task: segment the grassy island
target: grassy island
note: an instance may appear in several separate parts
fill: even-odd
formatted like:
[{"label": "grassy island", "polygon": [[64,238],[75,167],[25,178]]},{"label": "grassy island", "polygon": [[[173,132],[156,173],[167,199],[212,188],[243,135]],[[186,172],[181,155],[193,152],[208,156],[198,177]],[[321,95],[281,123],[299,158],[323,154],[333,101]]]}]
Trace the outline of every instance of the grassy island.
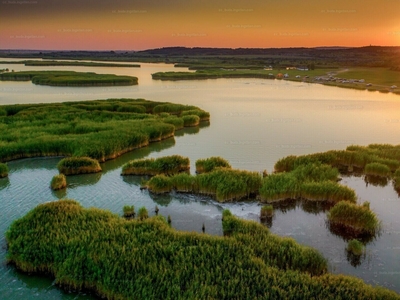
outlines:
[{"label": "grassy island", "polygon": [[58,169],[61,174],[68,175],[86,174],[93,173],[101,172],[102,170],[98,161],[94,159],[87,157],[68,157],[70,158],[65,158],[60,161],[57,166]]},{"label": "grassy island", "polygon": [[368,206],[364,205],[362,206],[344,201],[341,201],[334,206],[328,213],[328,219],[331,225],[335,226],[342,227],[346,230],[357,235],[373,235],[379,230],[380,224],[375,214],[370,210]]},{"label": "grassy island", "polygon": [[39,61],[35,60],[26,60],[22,61],[0,61],[0,64],[23,64],[26,66],[74,66],[97,67],[140,67],[140,65],[136,64],[129,64],[106,62],[96,62],[74,61],[67,61],[45,60]]},{"label": "grassy island", "polygon": [[167,107],[174,108],[177,115],[173,116],[183,124],[180,114],[188,110],[201,110],[196,107],[163,102],[155,102],[142,99],[111,99],[107,100],[98,100],[60,103],[8,105],[0,106],[0,129],[2,133],[0,137],[0,163],[16,159],[43,156],[62,156],[89,157],[102,162],[115,158],[131,150],[145,146],[152,142],[160,141],[174,136],[176,127],[168,121],[169,114],[161,114],[157,112]]},{"label": "grassy island", "polygon": [[223,158],[219,157],[209,157],[211,158],[203,159],[198,159],[196,162],[196,173],[200,174],[203,173],[211,172],[213,170],[218,167],[231,168],[231,166],[228,161]]},{"label": "grassy island", "polygon": [[0,73],[0,80],[7,81],[32,81],[32,83],[40,85],[59,86],[113,86],[136,85],[138,84],[138,80],[136,77],[115,75],[111,74],[99,74],[91,72],[58,71],[20,71],[18,72],[12,72]]},{"label": "grassy island", "polygon": [[224,238],[204,234],[181,232],[172,229],[162,216],[128,220],[109,212],[95,208],[85,209],[73,200],[60,200],[39,205],[22,218],[13,222],[6,234],[8,248],[7,261],[25,272],[50,274],[55,277],[55,283],[62,288],[76,290],[89,289],[101,297],[112,299],[310,299],[400,299],[399,294],[382,288],[374,288],[353,277],[327,273],[327,263],[320,253],[311,248],[299,245],[292,238],[282,238],[270,233],[266,227],[253,221],[245,221],[233,216],[228,210],[223,213]]},{"label": "grassy island", "polygon": [[4,178],[8,176],[9,169],[7,165],[3,163],[0,163],[0,178]]},{"label": "grassy island", "polygon": [[163,174],[171,175],[190,170],[190,162],[189,158],[176,155],[171,156],[161,157],[156,159],[152,158],[148,159],[140,159],[131,161],[126,164],[122,167],[122,171],[121,175],[148,175],[152,176],[156,175]]},{"label": "grassy island", "polygon": [[68,186],[67,185],[66,176],[63,174],[59,174],[54,176],[51,181],[51,186],[52,190],[58,190],[63,189]]}]

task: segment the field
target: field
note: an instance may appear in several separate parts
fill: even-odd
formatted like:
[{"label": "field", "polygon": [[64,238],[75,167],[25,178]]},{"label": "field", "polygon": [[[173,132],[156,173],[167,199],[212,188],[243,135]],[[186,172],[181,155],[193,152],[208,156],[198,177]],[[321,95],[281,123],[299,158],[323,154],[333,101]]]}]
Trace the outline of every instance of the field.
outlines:
[{"label": "field", "polygon": [[136,77],[126,76],[119,76],[111,74],[100,74],[89,72],[59,71],[22,71],[18,72],[10,72],[0,73],[0,80],[7,81],[32,81],[32,83],[40,85],[61,86],[95,86],[134,85],[138,84],[138,80]]}]

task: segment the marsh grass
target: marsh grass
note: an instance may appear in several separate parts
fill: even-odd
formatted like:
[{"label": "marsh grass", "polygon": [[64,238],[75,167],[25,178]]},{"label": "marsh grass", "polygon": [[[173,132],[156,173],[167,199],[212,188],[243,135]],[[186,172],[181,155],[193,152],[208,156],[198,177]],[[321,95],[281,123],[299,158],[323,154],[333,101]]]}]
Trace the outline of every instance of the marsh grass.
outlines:
[{"label": "marsh grass", "polygon": [[202,110],[196,109],[197,110],[193,110],[181,111],[183,112],[179,115],[182,117],[190,115],[195,115],[199,117],[200,119],[200,121],[209,121],[210,119],[210,114],[207,112]]},{"label": "marsh grass", "polygon": [[358,256],[362,255],[364,251],[364,246],[361,242],[356,239],[353,239],[348,242],[346,250],[352,254]]},{"label": "marsh grass", "polygon": [[383,177],[388,177],[391,175],[391,171],[389,167],[387,165],[377,162],[373,162],[375,163],[370,163],[365,166],[365,170],[364,171],[366,175],[378,176]]},{"label": "marsh grass", "polygon": [[145,186],[146,186],[148,190],[156,194],[168,193],[172,191],[173,186],[171,177],[166,176],[162,174],[161,175],[157,175],[153,177],[147,182]]},{"label": "marsh grass", "polygon": [[51,183],[50,185],[52,190],[58,190],[63,189],[67,187],[67,183],[66,176],[63,174],[58,174],[60,175],[56,175],[52,178]]},{"label": "marsh grass", "polygon": [[110,212],[94,208],[84,208],[72,200],[60,200],[39,205],[20,219],[14,221],[6,232],[7,262],[25,272],[50,274],[55,277],[55,284],[67,290],[91,290],[100,297],[111,299],[291,299],[399,299],[396,293],[380,288],[374,288],[353,277],[327,273],[327,262],[317,250],[297,244],[293,239],[279,237],[257,222],[241,220],[228,212],[223,212],[223,222],[224,237],[177,231],[171,228],[163,217],[127,220]]},{"label": "marsh grass", "polygon": [[270,218],[272,217],[274,213],[274,209],[272,205],[264,205],[261,207],[260,218],[262,220],[266,220],[264,219]]},{"label": "marsh grass", "polygon": [[9,172],[9,168],[8,168],[7,164],[3,163],[0,162],[0,178],[4,178],[7,177]]},{"label": "marsh grass", "polygon": [[142,221],[148,218],[149,218],[148,212],[146,208],[145,207],[141,207],[140,209],[139,207],[138,214],[138,220]]},{"label": "marsh grass", "polygon": [[[142,99],[109,99],[107,100],[99,100],[59,103],[8,105],[0,106],[0,111],[4,112],[0,118],[0,128],[2,132],[0,136],[0,162],[23,158],[42,156],[87,156],[103,162],[117,157],[129,151],[149,145],[149,143],[163,140],[174,136],[175,126],[179,127],[178,123],[169,124],[164,122],[162,118],[152,113],[154,108],[164,103],[150,101]],[[193,109],[193,107],[180,106],[182,110],[187,109]],[[179,123],[183,125],[183,120],[179,118]]]},{"label": "marsh grass", "polygon": [[177,155],[168,156],[162,157],[156,159],[152,158],[148,159],[140,159],[131,161],[127,163],[122,167],[122,171],[121,175],[148,175],[152,176],[161,174],[172,175],[182,172],[190,170],[190,162],[189,158]]},{"label": "marsh grass", "polygon": [[187,127],[191,127],[198,126],[200,123],[200,117],[196,115],[186,115],[182,117],[182,118],[184,122],[184,126]]},{"label": "marsh grass", "polygon": [[231,166],[229,162],[223,158],[219,157],[209,157],[211,158],[203,159],[198,159],[195,164],[196,168],[196,173],[200,174],[210,172],[219,167],[227,168],[231,168]]},{"label": "marsh grass", "polygon": [[124,206],[123,207],[123,216],[126,218],[133,218],[135,215],[135,210],[133,204],[132,206],[126,205]]},{"label": "marsh grass", "polygon": [[366,206],[360,206],[356,204],[345,201],[341,201],[334,206],[328,213],[328,218],[329,222],[335,225],[341,226],[357,234],[364,234],[375,235],[379,231],[380,227],[380,223],[378,219],[374,213]]},{"label": "marsh grass", "polygon": [[0,73],[0,80],[9,81],[27,81],[31,80],[33,84],[56,86],[103,86],[126,85],[138,85],[138,77],[122,76],[111,74],[99,74],[91,72],[58,71],[20,71],[16,72]]},{"label": "marsh grass", "polygon": [[87,157],[68,157],[70,158],[65,158],[60,161],[57,165],[57,167],[60,173],[66,175],[71,175],[84,174],[101,172],[102,170],[98,161],[94,159]]}]

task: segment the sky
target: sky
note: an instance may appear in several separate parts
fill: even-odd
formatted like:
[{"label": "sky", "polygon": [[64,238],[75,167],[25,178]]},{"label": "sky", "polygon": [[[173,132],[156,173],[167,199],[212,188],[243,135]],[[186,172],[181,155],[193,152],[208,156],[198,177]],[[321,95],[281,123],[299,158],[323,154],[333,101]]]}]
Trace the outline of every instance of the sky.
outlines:
[{"label": "sky", "polygon": [[174,46],[197,47],[240,48],[301,47],[330,46],[364,46],[369,45],[400,46],[400,0],[240,0],[175,0],[169,1],[141,0],[0,0],[0,49],[71,50],[140,50]]}]

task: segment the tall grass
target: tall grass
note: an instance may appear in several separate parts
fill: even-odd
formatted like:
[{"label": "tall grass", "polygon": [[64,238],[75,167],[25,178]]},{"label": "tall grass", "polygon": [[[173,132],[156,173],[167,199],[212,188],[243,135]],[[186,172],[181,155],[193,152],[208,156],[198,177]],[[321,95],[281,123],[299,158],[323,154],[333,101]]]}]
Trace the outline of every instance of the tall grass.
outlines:
[{"label": "tall grass", "polygon": [[297,244],[293,239],[279,237],[269,232],[267,228],[255,222],[240,220],[224,210],[223,219],[224,238],[205,234],[180,232],[170,228],[164,218],[160,216],[138,220],[127,220],[109,212],[94,208],[86,209],[73,200],[62,200],[39,205],[21,219],[15,220],[5,234],[8,247],[7,261],[26,273],[40,272],[54,276],[56,284],[68,290],[90,289],[100,297],[111,299],[400,299],[396,293],[380,288],[374,288],[353,277],[327,273],[327,262],[317,250]]},{"label": "tall grass", "polygon": [[156,159],[152,158],[148,159],[140,159],[131,161],[125,164],[122,168],[122,175],[150,175],[152,176],[160,174],[173,175],[190,169],[190,162],[189,158],[177,155],[168,156],[162,157]]},{"label": "tall grass", "polygon": [[198,126],[200,122],[200,117],[199,117],[196,115],[186,115],[182,117],[183,121],[184,121],[184,125],[185,127],[189,127]]},{"label": "tall grass", "polygon": [[215,168],[220,167],[227,168],[231,168],[231,166],[228,161],[223,158],[219,157],[209,157],[211,158],[203,159],[198,159],[195,164],[196,168],[196,173],[200,174],[213,171]]},{"label": "tall grass", "polygon": [[33,84],[56,86],[99,86],[122,85],[138,85],[138,77],[122,76],[111,74],[99,74],[91,72],[58,71],[18,71],[20,72],[0,73],[0,80],[17,81],[26,81],[31,80]]},{"label": "tall grass", "polygon": [[352,254],[358,256],[362,254],[364,250],[364,246],[361,242],[356,239],[353,239],[348,242],[348,244],[346,250]]},{"label": "tall grass", "polygon": [[378,219],[374,213],[368,207],[364,206],[360,206],[356,204],[350,203],[346,201],[341,201],[334,206],[328,213],[328,221],[334,225],[341,226],[355,233],[362,234],[367,234],[374,235],[378,231],[380,227],[380,223]]},{"label": "tall grass", "polygon": [[70,158],[65,158],[60,161],[57,165],[57,167],[60,173],[66,175],[72,175],[81,174],[94,173],[101,172],[102,170],[98,161],[94,159],[87,157],[68,157]]},{"label": "tall grass", "polygon": [[179,115],[182,117],[189,115],[195,115],[199,117],[200,119],[200,121],[209,121],[210,117],[210,116],[209,112],[204,111],[199,109],[193,109],[195,110],[191,110],[181,111],[183,112]]},{"label": "tall grass", "polygon": [[389,167],[387,165],[377,162],[373,162],[375,163],[370,163],[365,166],[365,170],[364,171],[366,175],[371,175],[376,176],[387,177],[391,175],[391,171]]},{"label": "tall grass", "polygon": [[67,184],[66,178],[64,174],[58,174],[60,175],[56,175],[52,178],[50,186],[51,186],[52,190],[59,190],[64,188],[68,185]]},{"label": "tall grass", "polygon": [[162,174],[161,175],[157,175],[153,177],[146,183],[146,187],[152,192],[156,194],[167,193],[172,191],[173,184],[172,183],[171,177],[168,177]]},{"label": "tall grass", "polygon": [[133,218],[135,215],[135,210],[133,204],[132,206],[126,205],[123,208],[123,216],[126,218]]},{"label": "tall grass", "polygon": [[7,177],[9,172],[9,168],[8,168],[7,164],[3,163],[0,163],[0,178],[2,178]]},{"label": "tall grass", "polygon": [[273,206],[271,205],[263,205],[261,208],[260,215],[260,219],[263,220],[264,220],[273,216],[274,212]]},{"label": "tall grass", "polygon": [[[112,159],[134,149],[146,146],[150,143],[173,137],[178,123],[170,122],[164,122],[163,118],[153,114],[153,109],[164,103],[150,101],[142,99],[110,99],[106,100],[100,100],[43,104],[5,105],[0,107],[0,111],[4,112],[0,118],[0,129],[2,133],[0,137],[0,162],[23,158],[42,156],[86,156],[102,161]],[[180,106],[182,110],[194,108],[192,107]],[[183,127],[183,119],[175,117],[179,120]]]}]

